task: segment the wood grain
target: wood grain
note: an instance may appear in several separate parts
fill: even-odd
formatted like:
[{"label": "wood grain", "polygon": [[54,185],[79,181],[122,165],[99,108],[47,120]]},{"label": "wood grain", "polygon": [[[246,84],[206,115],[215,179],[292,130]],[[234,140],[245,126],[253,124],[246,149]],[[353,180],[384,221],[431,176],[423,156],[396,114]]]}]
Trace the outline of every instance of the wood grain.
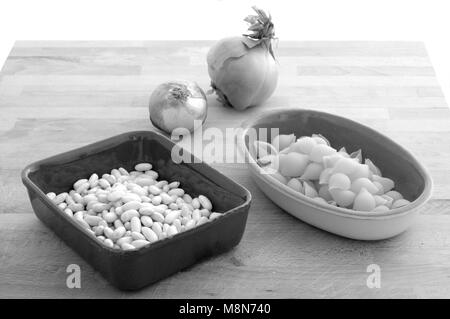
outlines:
[{"label": "wood grain", "polygon": [[[450,188],[450,113],[423,43],[417,42],[280,42],[277,48],[280,77],[278,89],[265,105],[239,112],[220,106],[213,95],[208,96],[209,107],[207,127],[231,128],[265,110],[282,107],[319,109],[351,118],[381,131],[410,150],[427,166],[434,180],[433,198],[422,208],[417,222],[409,231],[392,239],[368,243],[345,239],[327,233],[296,220],[271,203],[251,180],[244,164],[211,164],[217,169],[247,187],[254,195],[245,234],[241,243],[230,252],[204,261],[163,281],[137,292],[127,293],[114,289],[99,274],[63,243],[35,217],[20,178],[20,170],[30,162],[126,131],[153,129],[148,120],[148,98],[154,87],[165,80],[180,78],[195,80],[206,90],[209,84],[205,58],[212,41],[20,41],[15,44],[0,74],[0,257],[0,297],[113,297],[128,298],[245,297],[290,298],[397,297],[401,298],[450,297]],[[66,288],[66,267],[73,263],[80,264],[82,271],[82,289]],[[366,267],[373,262],[381,266],[382,284],[381,289],[368,289]]]}]

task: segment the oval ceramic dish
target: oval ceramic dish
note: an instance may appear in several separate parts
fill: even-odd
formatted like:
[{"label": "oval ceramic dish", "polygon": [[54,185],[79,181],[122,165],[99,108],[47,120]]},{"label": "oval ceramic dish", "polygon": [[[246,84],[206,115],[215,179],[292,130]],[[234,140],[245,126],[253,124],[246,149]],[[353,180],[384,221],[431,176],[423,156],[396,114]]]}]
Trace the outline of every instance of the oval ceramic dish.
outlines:
[{"label": "oval ceramic dish", "polygon": [[[260,189],[275,203],[290,214],[307,223],[335,234],[354,239],[365,240],[377,240],[389,238],[399,234],[406,230],[411,224],[420,207],[430,198],[432,186],[432,181],[425,169],[408,151],[387,137],[370,128],[345,118],[322,112],[301,109],[289,110],[282,109],[265,113],[242,124],[243,131],[238,140],[240,148],[244,153],[252,177]],[[362,148],[364,157],[372,160],[380,169],[384,176],[392,178],[396,182],[396,187],[411,203],[405,206],[382,213],[361,212],[320,203],[293,190],[270,175],[260,173],[260,168],[255,162],[253,147],[249,148],[250,130],[255,129],[258,140],[259,128],[267,128],[267,140],[271,141],[270,128],[279,128],[279,134],[289,134],[293,133],[298,137],[315,133],[324,135],[335,149],[345,146],[349,153]]]}]

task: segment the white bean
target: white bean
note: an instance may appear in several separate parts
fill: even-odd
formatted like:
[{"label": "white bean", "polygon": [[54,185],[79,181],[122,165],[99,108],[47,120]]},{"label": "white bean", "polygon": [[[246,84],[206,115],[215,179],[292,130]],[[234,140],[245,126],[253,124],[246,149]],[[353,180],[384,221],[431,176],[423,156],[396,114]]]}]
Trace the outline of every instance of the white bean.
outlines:
[{"label": "white bean", "polygon": [[171,196],[166,193],[162,193],[160,194],[162,201],[162,203],[166,205],[170,204],[170,203],[174,202],[174,200]]},{"label": "white bean", "polygon": [[108,238],[104,240],[103,243],[104,245],[110,248],[113,248],[114,246],[114,244],[112,240]]},{"label": "white bean", "polygon": [[188,221],[186,225],[185,224],[186,229],[190,229],[195,227],[196,221],[192,219]]},{"label": "white bean", "polygon": [[122,207],[123,212],[124,211],[131,210],[139,210],[142,206],[141,202],[137,201],[128,201],[130,202],[126,202]]},{"label": "white bean", "polygon": [[192,197],[188,194],[184,194],[183,197],[184,202],[189,203],[193,202],[192,201]]},{"label": "white bean", "polygon": [[181,232],[181,221],[179,219],[175,219],[173,222],[173,226],[175,226],[178,232]]},{"label": "white bean", "polygon": [[84,218],[85,221],[91,226],[97,226],[102,219],[101,217],[96,216],[86,215]]},{"label": "white bean", "polygon": [[172,211],[166,215],[164,221],[164,222],[168,224],[172,224],[176,219],[178,219],[181,213],[181,211]]},{"label": "white bean", "polygon": [[210,213],[211,214],[210,210],[209,210],[205,208],[200,210],[200,214],[203,218],[203,216],[205,217],[209,217]]},{"label": "white bean", "polygon": [[[176,196],[181,197],[184,195],[184,190],[180,188],[173,188],[168,191],[168,195],[172,196]],[[169,183],[169,187],[170,189],[170,185]]]},{"label": "white bean", "polygon": [[202,217],[197,221],[196,225],[199,226],[207,222],[208,222],[209,219],[208,218],[203,216],[204,217]]},{"label": "white bean", "polygon": [[195,209],[199,209],[200,207],[200,203],[198,198],[194,198],[191,203],[192,207]]},{"label": "white bean", "polygon": [[121,247],[122,249],[126,251],[131,250],[133,250],[138,249],[134,246],[130,244],[132,243],[126,243],[126,242],[122,244]]},{"label": "white bean", "polygon": [[83,184],[87,183],[88,181],[88,179],[81,179],[77,181],[73,184],[73,187],[75,190],[81,186]]},{"label": "white bean", "polygon": [[149,176],[153,179],[156,180],[158,177],[159,176],[158,173],[152,170],[149,170],[144,173]]},{"label": "white bean", "polygon": [[110,239],[111,238],[113,240],[117,240],[124,236],[126,231],[125,227],[118,227],[120,228],[116,228],[111,235]]},{"label": "white bean", "polygon": [[162,222],[160,223],[164,222],[165,218],[162,214],[158,212],[154,212],[151,216],[152,220],[153,220],[157,222]]},{"label": "white bean", "polygon": [[212,220],[217,218],[223,215],[221,213],[213,212],[209,215],[209,219]]},{"label": "white bean", "polygon": [[145,239],[144,235],[139,232],[131,232],[131,236],[133,239],[134,240],[138,240],[140,239],[145,240]]},{"label": "white bean", "polygon": [[141,187],[154,185],[156,182],[154,179],[149,176],[145,175],[142,175],[137,178],[136,177],[135,183]]},{"label": "white bean", "polygon": [[106,246],[114,249],[135,250],[155,242],[172,236],[216,218],[223,214],[212,212],[212,203],[206,196],[200,195],[194,199],[181,188],[179,181],[157,180],[159,174],[152,170],[151,163],[140,163],[135,166],[135,171],[129,172],[122,167],[111,170],[111,174],[103,174],[100,179],[98,174],[94,173],[88,179],[82,178],[75,182],[71,191],[58,194],[49,191],[46,196],[54,202],[63,213],[73,218],[91,235]]},{"label": "white bean", "polygon": [[158,222],[155,223],[154,222],[151,228],[155,233],[159,238],[162,232],[162,227],[160,223]]},{"label": "white bean", "polygon": [[212,210],[212,206],[211,202],[207,197],[203,195],[199,195],[198,199],[202,207],[209,210]]},{"label": "white bean", "polygon": [[143,247],[149,244],[150,244],[150,242],[146,240],[136,240],[132,242],[131,245],[138,249]]},{"label": "white bean", "polygon": [[105,221],[109,223],[112,223],[119,217],[115,214],[117,213],[109,212],[105,212],[107,213],[102,213],[102,216]]},{"label": "white bean", "polygon": [[156,242],[158,240],[158,236],[153,230],[148,227],[142,227],[142,233],[145,237],[150,243]]},{"label": "white bean", "polygon": [[121,238],[116,241],[116,245],[117,244],[121,246],[123,243],[127,243],[130,244],[133,240],[134,239],[130,236],[125,236]]},{"label": "white bean", "polygon": [[111,187],[111,185],[109,181],[107,179],[103,178],[98,181],[98,185],[104,189],[106,189],[110,187]]},{"label": "white bean", "polygon": [[118,219],[114,221],[114,226],[115,228],[124,227],[124,225],[120,219]]},{"label": "white bean", "polygon": [[88,181],[90,185],[91,188],[96,187],[98,183],[99,177],[96,173],[92,174]]},{"label": "white bean", "polygon": [[87,182],[85,182],[85,183],[81,185],[77,188],[75,188],[76,192],[80,194],[87,192],[87,191],[90,187],[90,184]]},{"label": "white bean", "polygon": [[84,208],[84,206],[82,204],[78,203],[72,203],[68,205],[68,208],[72,210],[74,212],[78,212],[83,210]]},{"label": "white bean", "polygon": [[107,195],[107,199],[112,202],[115,202],[121,199],[125,194],[125,192],[121,190],[115,190]]},{"label": "white bean", "polygon": [[50,192],[45,195],[52,200],[56,198],[56,194],[54,192]]},{"label": "white bean", "polygon": [[100,225],[93,228],[96,228],[94,229],[93,229],[95,233],[96,236],[102,235],[105,228],[105,227]]},{"label": "white bean", "polygon": [[192,214],[192,219],[196,221],[197,222],[200,218],[201,217],[199,209],[195,209]]},{"label": "white bean", "polygon": [[68,195],[68,193],[64,192],[59,194],[53,199],[54,203],[58,205],[59,204],[65,201]]},{"label": "white bean", "polygon": [[151,227],[153,223],[153,221],[151,217],[149,216],[141,216],[141,221],[142,225],[143,225],[147,227]]},{"label": "white bean", "polygon": [[152,165],[149,163],[140,163],[134,166],[135,170],[141,172],[148,171],[152,169]]},{"label": "white bean", "polygon": [[134,232],[140,233],[141,231],[141,221],[139,217],[140,216],[133,216],[130,221],[131,227],[131,231]]},{"label": "white bean", "polygon": [[122,196],[122,201],[125,203],[133,201],[137,201],[140,202],[142,201],[140,197],[140,196],[137,195],[132,193],[128,193]]},{"label": "white bean", "polygon": [[177,228],[173,225],[171,225],[170,227],[169,225],[167,232],[167,236],[172,236],[177,234],[178,232]]},{"label": "white bean", "polygon": [[122,175],[118,169],[113,169],[112,168],[111,173],[110,175],[114,177],[115,177],[116,180],[118,180]]},{"label": "white bean", "polygon": [[75,216],[74,215],[73,212],[70,208],[66,208],[65,210],[64,208],[64,213],[71,217]]}]

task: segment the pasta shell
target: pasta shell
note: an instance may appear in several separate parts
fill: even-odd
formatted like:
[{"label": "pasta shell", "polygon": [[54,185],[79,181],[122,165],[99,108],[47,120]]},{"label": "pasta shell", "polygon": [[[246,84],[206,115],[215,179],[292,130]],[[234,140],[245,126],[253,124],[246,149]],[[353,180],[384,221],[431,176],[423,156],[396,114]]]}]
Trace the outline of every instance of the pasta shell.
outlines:
[{"label": "pasta shell", "polygon": [[303,184],[304,190],[304,195],[308,197],[313,198],[318,197],[318,194],[316,190],[312,184],[312,183],[311,183],[307,181],[306,180]]},{"label": "pasta shell", "polygon": [[388,201],[387,199],[379,195],[374,195],[375,202],[376,206],[385,205]]},{"label": "pasta shell", "polygon": [[298,153],[293,152],[288,154],[280,156],[279,161],[279,171],[283,176],[292,177],[297,177],[301,176],[304,172],[307,165],[309,161],[308,156]]},{"label": "pasta shell", "polygon": [[392,190],[395,186],[395,184],[393,180],[389,178],[385,177],[382,177],[378,175],[373,175],[372,177],[373,181],[379,182],[383,187],[384,191],[388,192],[388,191]]},{"label": "pasta shell", "polygon": [[292,152],[296,152],[308,155],[310,154],[314,146],[317,145],[316,141],[312,138],[307,136],[299,138],[295,143],[293,143],[290,147],[290,151]]},{"label": "pasta shell", "polygon": [[304,172],[300,178],[306,180],[318,180],[324,168],[322,164],[314,162],[310,162],[312,163],[309,163]]},{"label": "pasta shell", "polygon": [[375,200],[371,193],[364,188],[362,188],[355,198],[354,200],[353,209],[359,211],[367,211],[367,212],[371,211],[376,208]]},{"label": "pasta shell", "polygon": [[378,188],[378,191],[374,194],[381,195],[385,193],[383,185],[380,183],[375,181],[375,182],[372,183]]},{"label": "pasta shell", "polygon": [[335,165],[333,168],[333,173],[342,173],[348,176],[355,171],[358,167],[358,163],[357,163],[353,160],[349,158],[341,158]]},{"label": "pasta shell", "polygon": [[330,176],[332,175],[332,168],[325,168],[321,173],[319,177],[319,184],[328,184]]},{"label": "pasta shell", "polygon": [[272,144],[275,148],[277,150],[282,150],[288,147],[294,142],[296,138],[294,134],[288,134],[290,135],[283,134],[282,134],[275,136],[272,140]]},{"label": "pasta shell", "polygon": [[350,156],[347,151],[345,147],[343,147],[337,152],[341,155],[346,158],[349,158]]},{"label": "pasta shell", "polygon": [[303,188],[302,184],[298,179],[294,178],[291,178],[287,184],[287,186],[298,192],[303,193]]},{"label": "pasta shell", "polygon": [[309,155],[310,160],[315,162],[322,163],[323,159],[324,156],[328,156],[337,152],[336,151],[335,149],[327,145],[323,144],[319,144],[314,146]]},{"label": "pasta shell", "polygon": [[374,212],[386,212],[390,210],[387,206],[381,205],[380,205],[376,207],[371,211]]},{"label": "pasta shell", "polygon": [[399,199],[395,201],[394,201],[392,205],[392,209],[398,208],[409,204],[411,202],[405,199]]},{"label": "pasta shell", "polygon": [[394,200],[389,196],[388,196],[385,194],[380,196],[385,199],[386,199],[386,203],[383,204],[389,208],[391,208]]},{"label": "pasta shell", "polygon": [[369,168],[372,173],[372,174],[380,176],[382,175],[380,169],[369,159],[365,159],[365,164],[369,166]]},{"label": "pasta shell", "polygon": [[327,201],[320,197],[316,197],[312,199],[320,203],[327,204],[328,204]]},{"label": "pasta shell", "polygon": [[390,197],[391,198],[395,201],[400,199],[404,199],[403,198],[402,194],[397,191],[393,190],[386,192],[385,195]]},{"label": "pasta shell", "polygon": [[327,201],[331,201],[332,199],[331,193],[329,191],[328,185],[323,185],[321,186],[320,187],[318,193],[320,197],[321,197]]},{"label": "pasta shell", "polygon": [[351,185],[351,181],[350,180],[345,174],[341,173],[336,173],[332,175],[331,175],[329,179],[328,184],[329,190],[336,189],[344,190],[348,190],[349,189]]},{"label": "pasta shell", "polygon": [[355,180],[359,178],[366,178],[371,179],[372,175],[369,168],[366,164],[359,164],[355,162],[356,166],[355,165],[356,169],[353,172],[348,175],[351,180]]},{"label": "pasta shell", "polygon": [[364,178],[359,178],[353,181],[351,185],[351,190],[357,194],[360,193],[361,189],[364,188],[370,193],[372,194],[376,194],[379,190],[377,186],[375,186],[368,178],[362,177]]},{"label": "pasta shell", "polygon": [[359,150],[354,152],[350,154],[350,158],[356,159],[358,163],[361,163],[362,161],[362,152],[360,148]]},{"label": "pasta shell", "polygon": [[355,197],[355,193],[349,190],[333,189],[329,190],[333,199],[337,204],[338,205],[342,207],[347,207],[351,205],[354,201]]},{"label": "pasta shell", "polygon": [[324,144],[330,146],[330,143],[323,135],[319,134],[312,134],[312,138],[316,141],[317,144]]},{"label": "pasta shell", "polygon": [[334,154],[326,156],[323,157],[323,164],[325,168],[329,168],[334,167],[337,162],[342,158],[343,158],[341,154],[337,153],[335,154]]}]

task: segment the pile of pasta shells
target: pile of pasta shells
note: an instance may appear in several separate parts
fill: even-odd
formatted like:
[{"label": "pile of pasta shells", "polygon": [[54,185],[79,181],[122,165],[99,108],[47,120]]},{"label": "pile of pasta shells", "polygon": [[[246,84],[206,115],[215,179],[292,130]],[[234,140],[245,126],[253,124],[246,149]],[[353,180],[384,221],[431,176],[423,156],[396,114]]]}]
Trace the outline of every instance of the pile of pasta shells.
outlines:
[{"label": "pile of pasta shells", "polygon": [[366,212],[384,212],[410,204],[400,192],[395,189],[395,182],[391,179],[383,176],[379,168],[369,159],[364,159],[361,149],[349,154],[344,147],[338,150],[332,147],[327,139],[319,134],[297,138],[294,134],[281,134],[273,138],[272,144],[261,141],[255,141],[254,145],[258,164],[262,169],[262,173],[269,174],[292,189],[321,203]]}]

